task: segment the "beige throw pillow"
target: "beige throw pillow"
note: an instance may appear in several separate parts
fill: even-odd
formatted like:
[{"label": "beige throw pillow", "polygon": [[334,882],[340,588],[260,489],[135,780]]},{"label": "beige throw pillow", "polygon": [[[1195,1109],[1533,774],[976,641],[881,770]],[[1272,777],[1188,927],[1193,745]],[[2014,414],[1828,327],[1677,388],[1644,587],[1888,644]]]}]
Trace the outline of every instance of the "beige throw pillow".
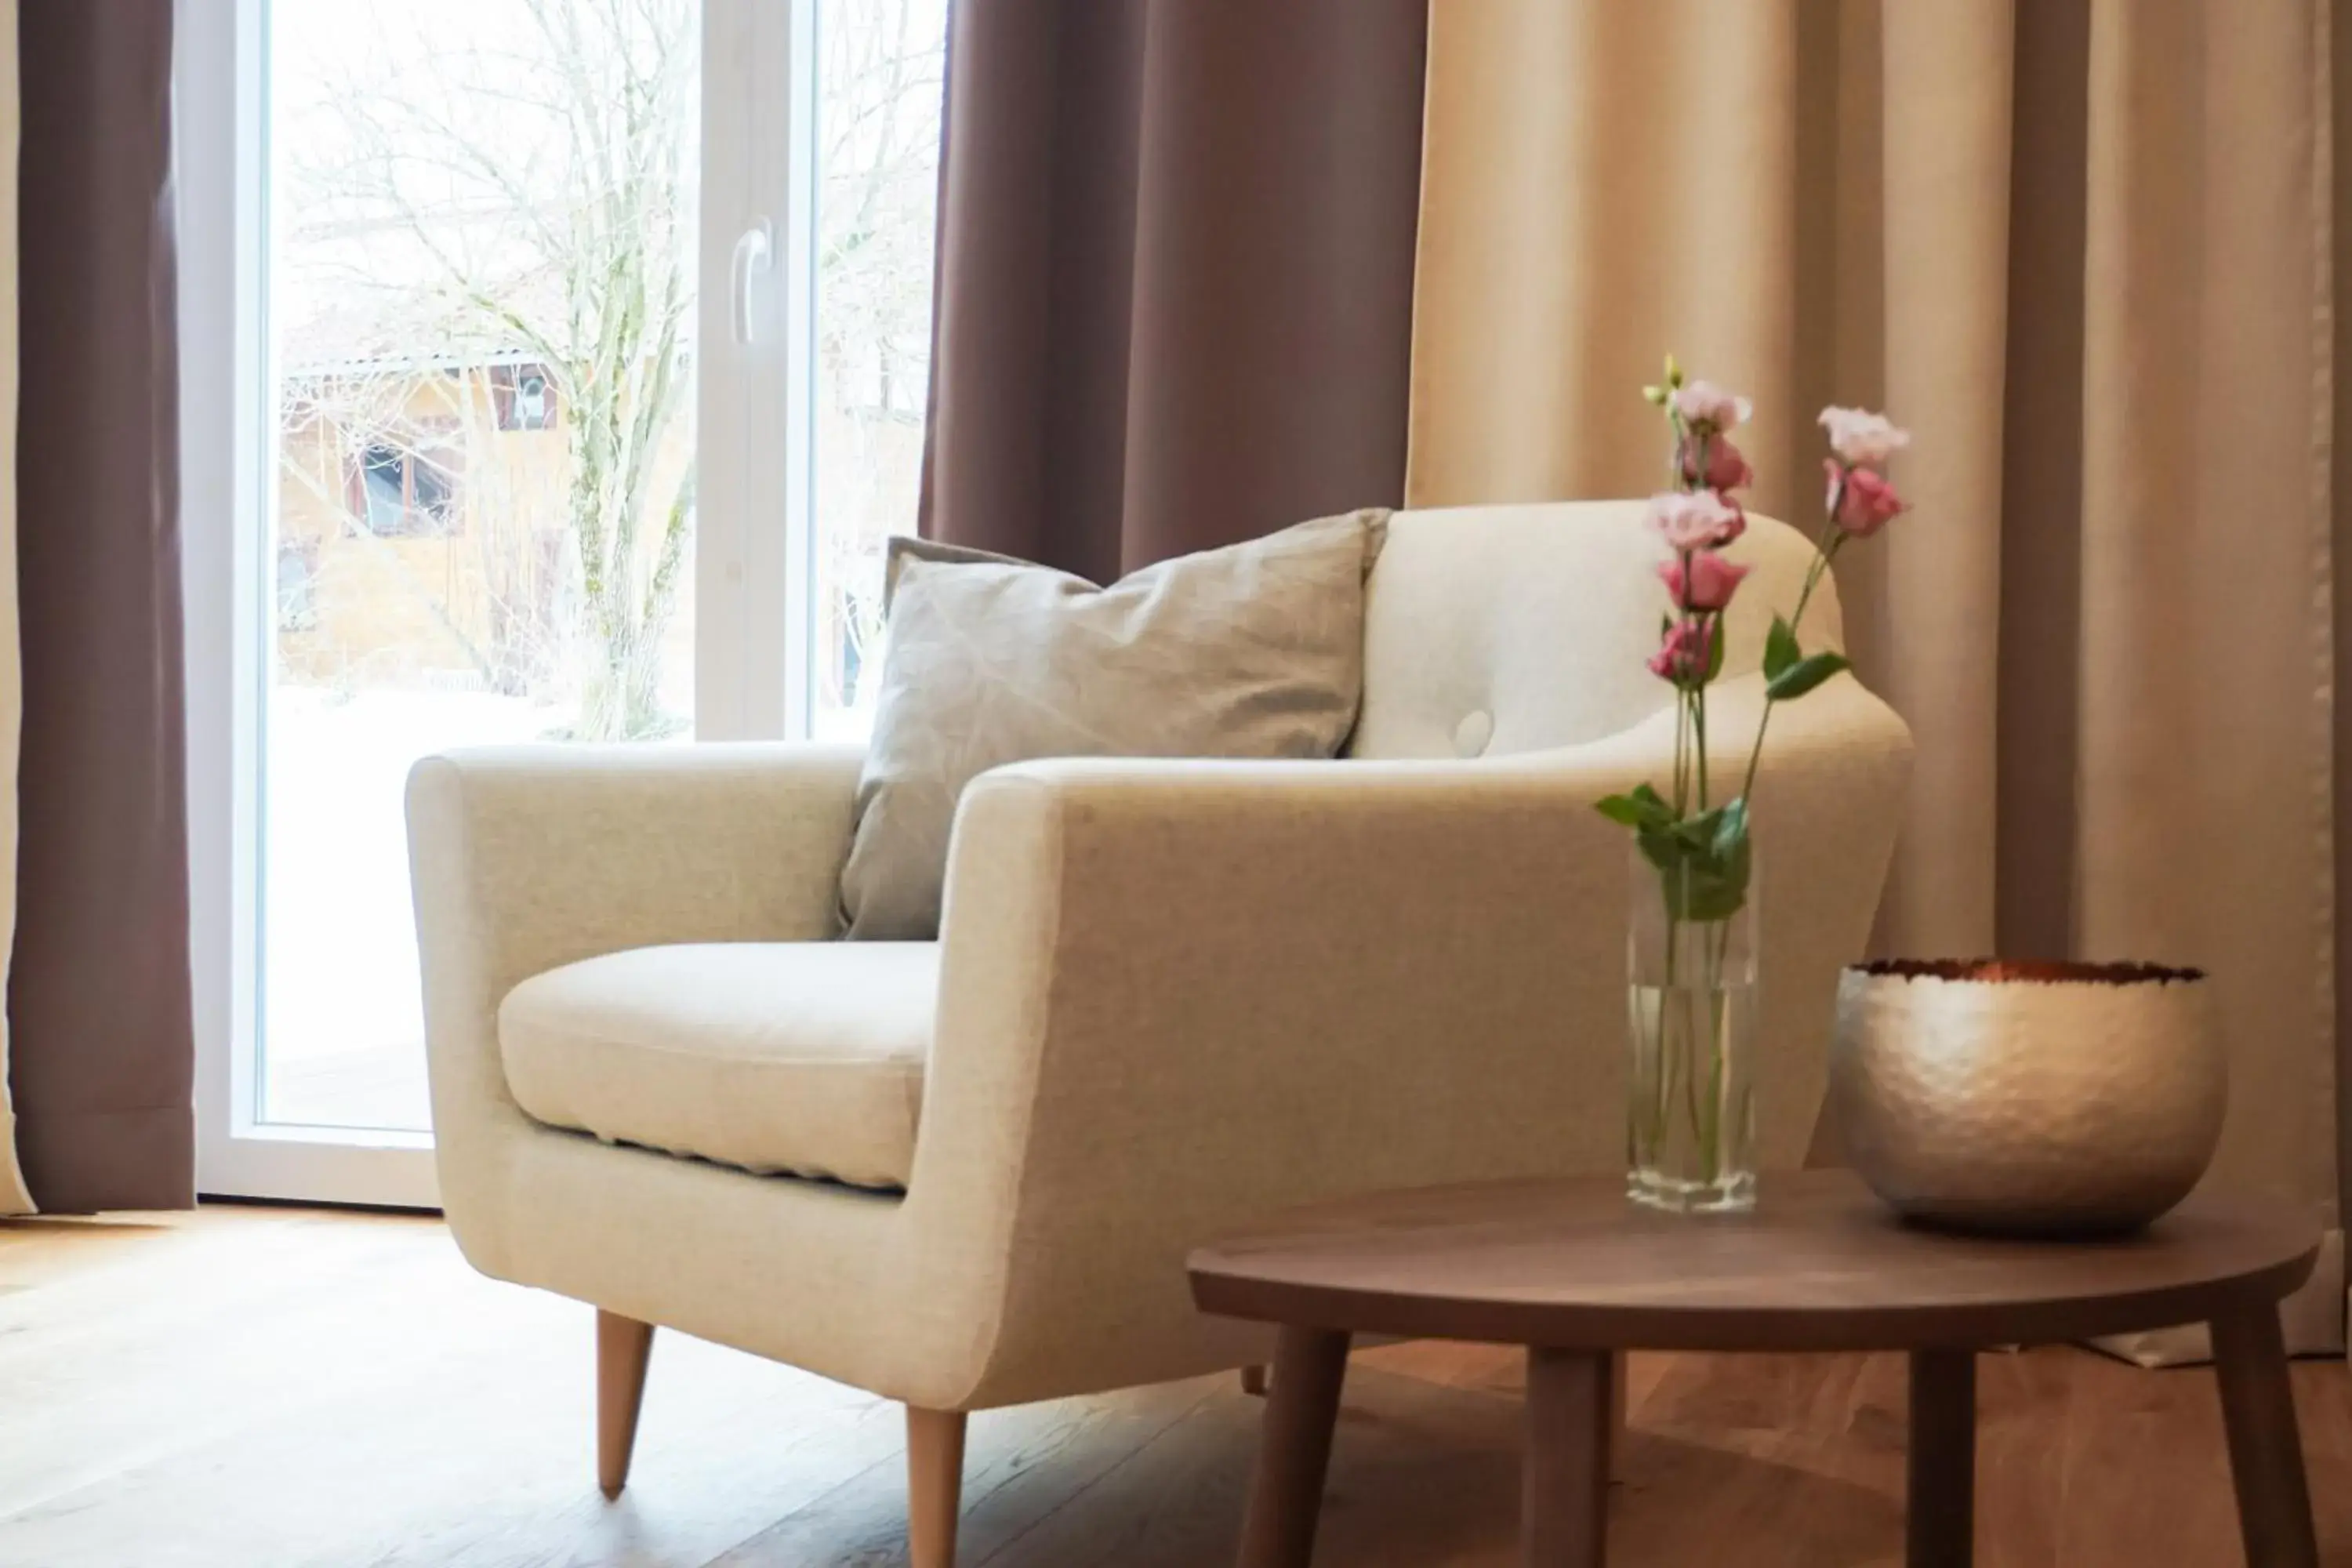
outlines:
[{"label": "beige throw pillow", "polygon": [[856,837],[841,883],[851,938],[903,941],[937,935],[952,818],[963,786],[988,769],[1016,761],[1061,756],[1316,758],[1334,756],[1352,729],[1361,696],[1365,581],[1385,533],[1388,511],[1374,508],[1298,525],[1268,537],[1158,563],[1103,588],[1060,571],[914,540],[891,541],[889,634],[873,735],[860,778]]}]

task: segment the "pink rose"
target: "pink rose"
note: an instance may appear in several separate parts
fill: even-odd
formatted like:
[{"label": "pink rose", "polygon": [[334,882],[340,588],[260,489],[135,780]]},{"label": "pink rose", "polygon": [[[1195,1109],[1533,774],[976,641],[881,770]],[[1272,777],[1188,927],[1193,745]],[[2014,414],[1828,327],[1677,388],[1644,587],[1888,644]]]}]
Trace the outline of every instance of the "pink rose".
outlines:
[{"label": "pink rose", "polygon": [[[1717,437],[1706,443],[1706,468],[1704,477],[1705,487],[1722,492],[1744,487],[1753,482],[1753,470],[1737,447],[1726,437]],[[1680,469],[1685,482],[1697,485],[1703,477],[1698,472],[1695,441],[1685,439],[1680,450]]]},{"label": "pink rose", "polygon": [[1700,551],[1685,557],[1660,563],[1656,571],[1676,605],[1687,611],[1716,613],[1725,610],[1742,579],[1752,568],[1733,563],[1715,551]]},{"label": "pink rose", "polygon": [[1690,428],[1713,435],[1725,432],[1748,419],[1751,412],[1750,401],[1706,380],[1692,380],[1673,392],[1673,406]]},{"label": "pink rose", "polygon": [[1659,648],[1646,663],[1652,673],[1680,687],[1703,683],[1711,662],[1713,623],[1703,618],[1686,617],[1669,626]]},{"label": "pink rose", "polygon": [[1818,421],[1827,432],[1832,448],[1845,464],[1881,466],[1896,451],[1909,445],[1909,432],[1893,425],[1884,415],[1862,409],[1831,406],[1822,411]]},{"label": "pink rose", "polygon": [[1887,479],[1868,468],[1855,467],[1843,469],[1834,459],[1823,459],[1828,479],[1827,506],[1836,525],[1850,536],[1867,538],[1875,533],[1908,506]]},{"label": "pink rose", "polygon": [[1704,491],[1690,493],[1670,491],[1654,494],[1648,502],[1647,521],[1678,554],[1712,547],[1729,542],[1744,531],[1744,516],[1717,495]]}]

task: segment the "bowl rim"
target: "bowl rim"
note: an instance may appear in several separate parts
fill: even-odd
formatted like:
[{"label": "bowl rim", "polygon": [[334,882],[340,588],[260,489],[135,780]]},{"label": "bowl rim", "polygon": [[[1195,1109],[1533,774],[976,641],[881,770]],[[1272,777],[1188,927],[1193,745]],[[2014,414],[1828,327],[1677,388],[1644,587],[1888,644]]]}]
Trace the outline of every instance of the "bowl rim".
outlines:
[{"label": "bowl rim", "polygon": [[2021,984],[2127,985],[2201,983],[2208,977],[2202,969],[2136,961],[2108,962],[2010,959],[1980,957],[1961,959],[1887,958],[1847,965],[1845,972],[1873,979],[1914,980],[1933,979],[1948,983],[1998,985]]}]

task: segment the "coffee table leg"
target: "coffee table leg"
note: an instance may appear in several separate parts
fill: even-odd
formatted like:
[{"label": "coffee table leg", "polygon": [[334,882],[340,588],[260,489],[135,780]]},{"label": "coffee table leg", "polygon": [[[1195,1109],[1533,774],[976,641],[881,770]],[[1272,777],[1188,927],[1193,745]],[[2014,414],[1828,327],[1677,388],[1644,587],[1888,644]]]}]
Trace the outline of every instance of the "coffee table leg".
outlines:
[{"label": "coffee table leg", "polygon": [[1971,1351],[1928,1350],[1914,1352],[1910,1358],[1907,1489],[1906,1568],[1966,1568],[1972,1561],[1976,1418],[1975,1355]]},{"label": "coffee table leg", "polygon": [[2247,1563],[2261,1568],[2315,1568],[2320,1561],[2277,1305],[2265,1300],[2213,1319],[2210,1328]]},{"label": "coffee table leg", "polygon": [[1523,1479],[1523,1557],[1528,1568],[1601,1568],[1605,1562],[1611,1427],[1613,1417],[1613,1358],[1610,1353],[1531,1349],[1528,1364],[1528,1436]]},{"label": "coffee table leg", "polygon": [[1350,1338],[1343,1332],[1286,1326],[1280,1330],[1269,1396],[1262,1426],[1261,1446],[1244,1526],[1239,1568],[1307,1568],[1310,1562]]}]

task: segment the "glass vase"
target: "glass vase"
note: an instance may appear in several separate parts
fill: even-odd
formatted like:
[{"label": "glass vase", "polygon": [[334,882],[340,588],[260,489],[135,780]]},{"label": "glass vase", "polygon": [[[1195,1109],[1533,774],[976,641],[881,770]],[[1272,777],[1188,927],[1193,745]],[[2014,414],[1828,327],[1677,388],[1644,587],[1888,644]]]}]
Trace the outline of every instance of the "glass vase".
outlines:
[{"label": "glass vase", "polygon": [[1662,869],[1637,847],[1633,854],[1629,931],[1629,1003],[1628,1197],[1637,1204],[1678,1213],[1736,1213],[1753,1208],[1757,1189],[1754,1145],[1754,1039],[1758,1018],[1755,876],[1751,861],[1746,897],[1727,913],[1713,907],[1686,868]]}]

